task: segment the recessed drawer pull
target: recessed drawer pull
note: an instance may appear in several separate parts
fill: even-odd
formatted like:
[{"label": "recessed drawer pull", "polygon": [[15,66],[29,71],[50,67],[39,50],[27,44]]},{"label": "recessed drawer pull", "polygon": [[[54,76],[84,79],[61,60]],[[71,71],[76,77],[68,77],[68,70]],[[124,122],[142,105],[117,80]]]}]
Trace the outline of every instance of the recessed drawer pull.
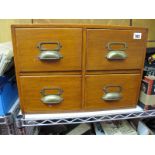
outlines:
[{"label": "recessed drawer pull", "polygon": [[[60,50],[62,46],[61,46],[60,42],[40,42],[37,46],[37,47],[40,51],[41,52],[39,56],[39,59],[42,60],[61,60],[59,59],[63,58],[62,53],[61,55]],[[43,48],[43,44],[44,46],[46,44],[55,44],[58,46],[54,49],[47,49]]]},{"label": "recessed drawer pull", "polygon": [[[63,92],[63,90],[59,88],[45,88],[43,89],[42,89],[40,93],[41,93],[42,97],[41,100],[44,104],[51,105],[55,105],[61,103],[63,101],[63,97],[62,99],[61,95]],[[55,90],[59,92],[56,94],[48,94],[44,93],[48,90]]]},{"label": "recessed drawer pull", "polygon": [[[103,100],[108,101],[116,101],[121,99],[122,95],[121,93],[122,89],[120,86],[106,86],[103,88],[104,94],[102,97]],[[111,87],[116,87],[117,89],[117,91],[115,92],[109,92],[108,89],[109,88]]]},{"label": "recessed drawer pull", "polygon": [[[107,59],[110,60],[123,60],[127,58],[127,55],[124,51],[128,48],[127,43],[123,42],[109,42],[107,46],[107,48],[109,51],[107,55],[106,56]],[[115,50],[111,47],[114,45],[122,45],[123,47],[118,50]]]}]

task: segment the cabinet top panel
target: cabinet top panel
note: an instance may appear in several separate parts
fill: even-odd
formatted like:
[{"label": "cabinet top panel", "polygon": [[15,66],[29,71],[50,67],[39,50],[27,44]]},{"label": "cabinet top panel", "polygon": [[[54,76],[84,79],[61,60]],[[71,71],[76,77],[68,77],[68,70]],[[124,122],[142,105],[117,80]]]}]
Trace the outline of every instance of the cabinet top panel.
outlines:
[{"label": "cabinet top panel", "polygon": [[52,28],[57,27],[62,28],[60,27],[65,28],[65,27],[68,28],[89,28],[96,29],[96,28],[100,29],[98,28],[103,29],[121,29],[119,30],[123,29],[121,30],[125,29],[134,30],[138,29],[149,30],[146,28],[141,27],[125,26],[119,26],[111,25],[95,24],[71,24],[73,23],[68,24],[60,23],[56,24],[58,23],[54,23],[52,24],[19,24],[11,25],[12,28]]}]

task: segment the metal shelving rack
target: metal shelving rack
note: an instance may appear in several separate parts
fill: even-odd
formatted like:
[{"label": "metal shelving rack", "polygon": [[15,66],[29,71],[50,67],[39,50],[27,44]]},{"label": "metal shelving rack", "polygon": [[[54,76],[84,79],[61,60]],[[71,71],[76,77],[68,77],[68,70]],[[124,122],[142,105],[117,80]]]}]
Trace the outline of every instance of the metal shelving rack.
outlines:
[{"label": "metal shelving rack", "polygon": [[10,126],[10,122],[11,124],[10,120],[11,120],[9,116],[0,116],[0,134],[11,134],[12,132],[12,128]]},{"label": "metal shelving rack", "polygon": [[66,113],[60,114],[36,114],[22,115],[21,111],[16,119],[16,124],[19,129],[24,133],[25,127],[29,127],[33,126],[37,127],[42,126],[47,126],[65,124],[73,124],[84,123],[99,122],[117,120],[133,119],[138,118],[146,118],[155,117],[155,110],[151,110],[145,111],[138,106],[136,108],[128,109],[110,110],[105,111],[87,112]]},{"label": "metal shelving rack", "polygon": [[0,124],[1,134],[7,134],[12,135],[17,134],[16,126],[15,122],[15,118],[16,118],[18,113],[19,113],[20,108],[19,107],[19,99],[17,99],[14,105],[13,105],[8,113],[9,114],[3,115],[5,116],[0,116]]}]

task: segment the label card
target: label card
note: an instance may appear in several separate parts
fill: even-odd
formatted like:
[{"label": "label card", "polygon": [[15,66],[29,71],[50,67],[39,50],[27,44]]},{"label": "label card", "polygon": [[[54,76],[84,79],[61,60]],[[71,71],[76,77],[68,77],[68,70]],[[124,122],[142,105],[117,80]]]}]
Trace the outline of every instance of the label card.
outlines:
[{"label": "label card", "polygon": [[134,33],[133,35],[133,39],[141,39],[142,37],[142,33],[136,32],[138,33]]}]

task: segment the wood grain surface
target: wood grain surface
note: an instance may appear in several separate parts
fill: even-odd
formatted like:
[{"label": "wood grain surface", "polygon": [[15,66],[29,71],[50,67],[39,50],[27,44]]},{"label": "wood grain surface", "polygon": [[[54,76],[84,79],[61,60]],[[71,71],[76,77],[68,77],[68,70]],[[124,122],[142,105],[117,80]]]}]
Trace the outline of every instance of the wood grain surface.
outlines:
[{"label": "wood grain surface", "polygon": [[[102,29],[98,30],[90,29],[92,30],[87,30],[87,66],[87,70],[111,70],[134,69],[138,69],[142,68],[143,64],[143,56],[146,51],[146,48],[144,42],[146,42],[146,32],[141,30],[137,31],[133,30],[110,30],[112,29],[106,30]],[[110,52],[107,48],[108,43],[112,43],[110,42],[119,42],[126,43],[128,47],[123,51],[127,54],[127,58],[124,60],[107,60],[106,55]],[[142,33],[142,38],[140,39],[133,39],[133,35],[137,32]],[[118,45],[117,47],[113,46],[110,46],[116,51],[122,48],[122,45]]]},{"label": "wood grain surface", "polygon": [[[113,109],[129,107],[135,107],[137,103],[139,87],[141,81],[141,77],[140,74],[109,74],[105,75],[92,75],[86,76],[86,93],[85,108],[88,109]],[[120,100],[116,101],[104,101],[102,98],[103,95],[105,95],[103,88],[109,85],[115,86],[119,86],[122,88],[121,95],[122,93],[122,97]],[[116,91],[117,93],[117,90],[113,90],[114,92]]]},{"label": "wood grain surface", "polygon": [[[65,75],[61,76],[57,75],[53,76],[44,75],[46,76],[24,76],[20,77],[21,92],[22,96],[21,95],[22,101],[21,103],[23,108],[24,113],[43,113],[60,112],[69,111],[80,110],[81,108],[81,76],[76,75],[74,76],[69,76]],[[42,96],[40,92],[40,91],[45,88],[60,88],[64,91],[63,92],[61,96],[65,99],[62,102],[57,105],[52,105],[52,106],[44,104],[41,100]],[[51,90],[50,92],[46,92],[49,94],[53,94],[53,92]]]},{"label": "wood grain surface", "polygon": [[[17,47],[17,59],[19,66],[19,72],[27,72],[34,71],[32,72],[52,71],[79,70],[81,70],[81,61],[82,41],[82,29],[75,28],[71,29],[64,28],[60,29],[59,28],[43,29],[22,29],[18,28],[20,29],[16,29],[16,33],[17,43],[16,41]],[[62,47],[59,52],[63,55],[63,58],[57,61],[52,60],[50,61],[42,61],[38,58],[41,52],[37,47],[38,43],[40,43],[41,42],[59,42],[63,46]],[[51,48],[44,44],[44,48],[48,49],[52,49],[56,48],[56,45],[51,44]]]}]

